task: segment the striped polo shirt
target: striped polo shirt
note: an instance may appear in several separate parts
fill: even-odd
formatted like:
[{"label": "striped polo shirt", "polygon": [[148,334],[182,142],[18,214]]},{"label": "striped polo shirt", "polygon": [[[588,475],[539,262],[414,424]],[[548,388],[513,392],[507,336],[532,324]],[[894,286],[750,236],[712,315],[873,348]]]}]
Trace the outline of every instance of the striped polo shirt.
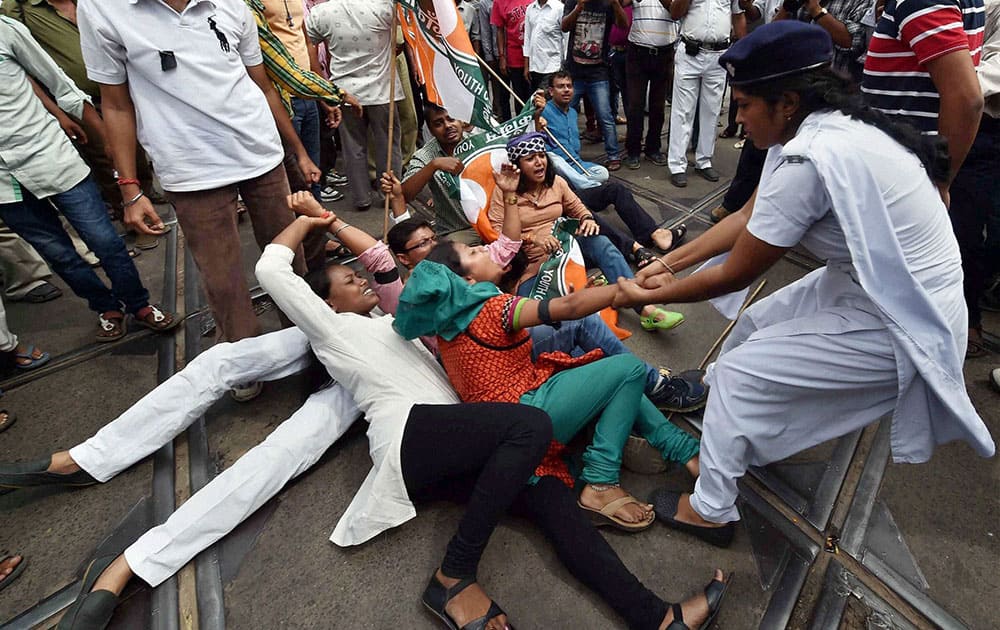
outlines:
[{"label": "striped polo shirt", "polygon": [[979,64],[984,36],[985,18],[984,0],[888,0],[868,49],[861,89],[871,106],[889,115],[900,117],[925,133],[935,133],[938,127],[939,95],[926,67],[927,62],[957,50],[969,50],[974,66]]}]

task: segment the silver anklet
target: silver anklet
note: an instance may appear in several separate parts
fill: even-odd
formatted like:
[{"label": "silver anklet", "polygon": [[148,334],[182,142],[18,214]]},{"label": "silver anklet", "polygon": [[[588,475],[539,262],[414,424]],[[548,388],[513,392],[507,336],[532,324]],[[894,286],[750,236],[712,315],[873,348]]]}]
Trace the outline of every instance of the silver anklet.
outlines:
[{"label": "silver anklet", "polygon": [[620,488],[620,483],[615,483],[611,484],[588,484],[595,492],[601,493],[609,490],[614,489]]}]

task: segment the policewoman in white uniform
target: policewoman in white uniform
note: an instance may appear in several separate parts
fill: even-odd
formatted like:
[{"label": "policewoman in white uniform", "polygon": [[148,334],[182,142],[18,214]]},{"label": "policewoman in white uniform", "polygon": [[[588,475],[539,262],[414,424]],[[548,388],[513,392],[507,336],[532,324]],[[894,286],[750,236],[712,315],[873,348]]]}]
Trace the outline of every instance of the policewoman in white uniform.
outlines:
[{"label": "policewoman in white uniform", "polygon": [[[961,368],[967,333],[960,254],[944,205],[933,182],[946,176],[948,161],[940,140],[897,126],[849,93],[846,80],[831,72],[832,42],[824,29],[792,20],[764,25],[732,46],[719,60],[729,74],[742,122],[755,146],[769,150],[757,195],[748,210],[729,216],[704,235],[649,266],[633,283],[620,282],[621,305],[701,301],[745,288],[798,243],[828,264],[747,309],[705,377],[712,387],[704,418],[700,475],[692,495],[657,491],[652,499],[660,521],[721,546],[729,545],[736,520],[737,481],[751,465],[764,465],[851,432],[892,413],[891,446],[895,462],[927,462],[937,444],[962,439],[984,458],[994,455],[995,443],[967,396]],[[725,261],[678,280],[673,273],[728,251]]]}]

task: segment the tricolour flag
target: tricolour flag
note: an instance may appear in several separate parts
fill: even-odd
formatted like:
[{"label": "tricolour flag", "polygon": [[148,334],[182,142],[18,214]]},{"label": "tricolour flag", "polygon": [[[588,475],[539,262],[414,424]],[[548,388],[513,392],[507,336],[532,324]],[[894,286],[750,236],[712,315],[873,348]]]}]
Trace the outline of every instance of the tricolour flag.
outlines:
[{"label": "tricolour flag", "polygon": [[524,133],[532,123],[533,109],[529,101],[516,117],[505,123],[497,125],[493,130],[479,132],[464,139],[454,148],[453,156],[464,164],[464,170],[457,176],[443,171],[437,171],[434,176],[443,184],[450,197],[460,201],[465,217],[485,242],[495,241],[499,235],[489,223],[488,212],[495,183],[492,172],[500,170],[502,164],[507,163],[506,144],[510,138]]},{"label": "tricolour flag", "polygon": [[425,87],[428,100],[448,110],[452,117],[484,129],[492,129],[495,125],[489,98],[489,92],[467,32],[453,0],[399,0],[397,13],[404,37],[413,54],[413,64],[419,81]]}]

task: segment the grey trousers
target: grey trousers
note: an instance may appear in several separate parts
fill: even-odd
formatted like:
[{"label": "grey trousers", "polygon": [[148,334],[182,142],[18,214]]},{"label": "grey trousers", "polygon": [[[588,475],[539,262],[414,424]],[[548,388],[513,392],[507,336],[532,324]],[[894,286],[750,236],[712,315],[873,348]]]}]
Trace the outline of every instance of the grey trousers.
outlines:
[{"label": "grey trousers", "polygon": [[[384,168],[387,152],[389,104],[381,105],[365,105],[362,116],[358,116],[349,108],[343,108],[343,120],[339,128],[346,175],[348,176],[352,202],[355,208],[368,208],[372,203],[371,189],[367,169],[367,149],[370,130],[375,153],[377,170],[380,174]],[[396,176],[402,178],[399,117],[395,116],[392,152],[392,169]],[[398,106],[402,99],[396,102]]]},{"label": "grey trousers", "polygon": [[21,299],[29,292],[51,279],[51,272],[48,266],[32,246],[0,221],[0,271],[3,275],[4,281],[4,296],[9,299],[16,300]]}]

